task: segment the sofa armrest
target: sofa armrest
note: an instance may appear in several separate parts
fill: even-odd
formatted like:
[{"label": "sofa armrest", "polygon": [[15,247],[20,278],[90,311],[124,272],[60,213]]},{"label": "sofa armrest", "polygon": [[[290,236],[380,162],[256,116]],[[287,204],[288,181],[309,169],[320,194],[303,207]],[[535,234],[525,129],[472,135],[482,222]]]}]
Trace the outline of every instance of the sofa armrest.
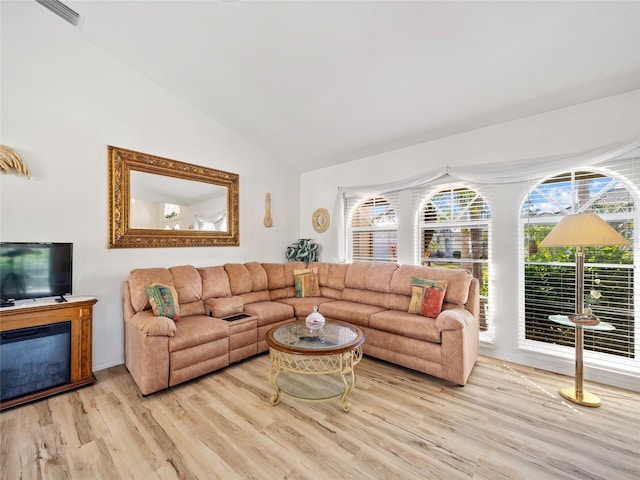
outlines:
[{"label": "sofa armrest", "polygon": [[174,337],[176,330],[176,326],[174,321],[167,317],[159,316],[155,316],[151,310],[145,310],[136,313],[130,318],[126,320],[129,324],[139,330],[147,336],[163,336]]},{"label": "sofa armrest", "polygon": [[464,308],[450,308],[442,311],[436,319],[436,326],[439,332],[449,330],[462,330],[467,325],[473,322],[473,314]]}]

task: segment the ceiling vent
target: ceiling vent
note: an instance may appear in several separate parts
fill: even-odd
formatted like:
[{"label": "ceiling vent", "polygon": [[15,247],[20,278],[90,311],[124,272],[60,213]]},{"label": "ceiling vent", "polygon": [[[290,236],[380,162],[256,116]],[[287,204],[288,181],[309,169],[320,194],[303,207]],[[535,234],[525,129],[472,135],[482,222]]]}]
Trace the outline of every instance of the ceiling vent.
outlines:
[{"label": "ceiling vent", "polygon": [[82,21],[82,17],[76,12],[58,0],[36,0],[36,2],[40,4],[60,17],[69,23],[77,27],[81,26]]}]

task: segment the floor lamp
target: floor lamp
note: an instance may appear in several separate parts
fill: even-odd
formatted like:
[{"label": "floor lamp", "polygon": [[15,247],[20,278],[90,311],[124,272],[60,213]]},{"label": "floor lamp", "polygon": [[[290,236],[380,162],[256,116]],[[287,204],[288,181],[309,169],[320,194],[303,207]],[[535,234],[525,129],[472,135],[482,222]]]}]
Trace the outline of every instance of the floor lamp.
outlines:
[{"label": "floor lamp", "polygon": [[[616,245],[627,246],[631,244],[615,230],[597,215],[593,213],[580,213],[565,216],[551,231],[540,244],[540,247],[576,247],[575,261],[576,265],[575,272],[575,315],[582,315],[584,303],[584,246],[603,246]],[[564,387],[560,392],[563,397],[578,404],[593,406],[599,406],[600,402],[596,396],[584,391],[582,387],[583,381],[583,329],[581,325],[576,324],[575,331],[575,364],[576,368],[575,387]]]}]

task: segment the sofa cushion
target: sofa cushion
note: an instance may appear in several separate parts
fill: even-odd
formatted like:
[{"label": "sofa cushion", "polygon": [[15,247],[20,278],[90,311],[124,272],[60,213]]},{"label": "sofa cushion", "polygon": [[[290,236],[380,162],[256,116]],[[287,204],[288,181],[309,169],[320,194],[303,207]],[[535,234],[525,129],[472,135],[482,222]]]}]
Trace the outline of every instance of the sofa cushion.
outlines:
[{"label": "sofa cushion", "polygon": [[294,274],[294,270],[297,270],[306,268],[306,264],[303,262],[290,262],[283,264],[283,268],[285,275],[285,282],[287,287],[295,287]]},{"label": "sofa cushion", "polygon": [[409,313],[404,311],[390,310],[385,310],[371,315],[369,319],[369,328],[392,333],[406,337],[436,343],[441,343],[441,336],[440,331],[437,327],[435,318],[427,318]]},{"label": "sofa cushion", "polygon": [[243,312],[244,304],[241,297],[237,296],[228,296],[230,297],[214,298],[210,298],[205,301],[205,309],[207,314],[217,318],[221,318]]},{"label": "sofa cushion", "polygon": [[398,268],[398,264],[394,263],[374,263],[367,270],[365,278],[365,288],[370,291],[389,293],[391,292],[391,282],[393,275]]},{"label": "sofa cushion", "polygon": [[202,294],[202,280],[200,274],[196,268],[190,265],[186,265],[168,268],[173,278],[173,284],[177,292],[180,305],[180,311],[182,317],[193,315],[201,315],[205,313],[204,304]]},{"label": "sofa cushion", "polygon": [[347,271],[351,265],[347,264],[330,264],[329,266],[326,286],[334,290],[341,292],[345,287],[345,280]]},{"label": "sofa cushion", "polygon": [[436,318],[441,311],[447,285],[447,281],[437,281],[419,278],[414,277],[412,288],[412,296],[408,310],[408,313],[421,315],[432,318]]},{"label": "sofa cushion", "polygon": [[173,280],[173,285],[178,293],[178,297],[181,303],[187,303],[202,300],[202,279],[197,269],[190,265],[185,265],[168,268]]},{"label": "sofa cushion", "polygon": [[251,290],[255,292],[258,291],[268,290],[268,280],[267,273],[261,264],[257,262],[249,262],[245,264],[251,277]]},{"label": "sofa cushion", "polygon": [[294,317],[294,310],[292,306],[279,302],[264,301],[266,302],[258,302],[249,304],[245,304],[244,312],[258,317],[258,326],[268,325],[274,323],[295,318]]},{"label": "sofa cushion", "polygon": [[239,295],[243,302],[245,306],[252,303],[263,302],[271,301],[270,300],[269,290],[264,290],[256,292],[250,292]]},{"label": "sofa cushion", "polygon": [[283,264],[269,263],[263,263],[262,266],[266,272],[268,285],[268,289],[272,291],[286,288],[286,277],[284,268]]},{"label": "sofa cushion", "polygon": [[371,291],[365,289],[345,288],[342,293],[341,298],[343,300],[376,306],[376,307],[389,308],[389,300],[390,294]]},{"label": "sofa cushion", "polygon": [[367,327],[369,323],[369,317],[373,314],[384,310],[384,308],[373,305],[341,300],[331,301],[332,302],[323,303],[319,305],[319,312],[329,319],[339,320],[354,324],[359,326],[363,326]]},{"label": "sofa cushion", "polygon": [[223,266],[216,266],[212,267],[197,268],[201,277],[202,283],[202,293],[203,299],[222,297],[227,297],[231,296],[231,290],[229,282],[229,278]]},{"label": "sofa cushion", "polygon": [[248,293],[252,291],[252,282],[251,275],[246,265],[242,264],[234,264],[228,263],[223,266],[229,278],[229,283],[232,295],[239,295],[244,293]]},{"label": "sofa cushion", "polygon": [[276,301],[289,305],[291,305],[294,309],[294,316],[298,318],[305,318],[313,311],[313,307],[319,305],[323,303],[335,301],[329,298],[319,297],[312,297],[300,298],[295,297],[291,298],[283,298]]},{"label": "sofa cushion", "polygon": [[226,321],[202,315],[195,315],[197,316],[186,317],[180,322],[176,323],[176,333],[169,341],[169,351],[173,352],[187,348],[208,343],[220,339],[228,337],[229,333],[229,325]]},{"label": "sofa cushion", "polygon": [[157,282],[166,285],[173,285],[173,279],[168,269],[164,268],[149,268],[145,269],[135,269],[130,272],[128,279],[131,297],[131,302],[132,306],[136,312],[151,308],[147,294],[146,287],[149,282]]},{"label": "sofa cushion", "polygon": [[329,272],[330,264],[325,262],[312,262],[308,264],[308,268],[314,269],[318,273],[319,285],[321,287],[326,286],[327,284]]},{"label": "sofa cushion", "polygon": [[348,288],[358,289],[362,290],[366,289],[366,281],[367,273],[369,269],[374,264],[371,262],[353,262],[349,267],[346,273],[344,286]]},{"label": "sofa cushion", "polygon": [[180,320],[180,313],[177,293],[174,287],[155,282],[148,282],[146,289],[150,304],[154,315],[169,318],[176,322]]}]

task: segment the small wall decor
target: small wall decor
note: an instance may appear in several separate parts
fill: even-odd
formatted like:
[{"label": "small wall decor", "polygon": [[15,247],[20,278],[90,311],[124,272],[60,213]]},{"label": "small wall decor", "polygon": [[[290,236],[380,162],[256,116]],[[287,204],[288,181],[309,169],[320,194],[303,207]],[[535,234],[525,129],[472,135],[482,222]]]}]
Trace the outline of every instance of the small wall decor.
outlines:
[{"label": "small wall decor", "polygon": [[312,241],[312,239],[299,239],[298,241],[290,245],[286,250],[286,255],[287,261],[293,262],[294,261],[302,261],[307,264],[318,261],[318,244]]},{"label": "small wall decor", "polygon": [[325,208],[319,208],[314,211],[312,218],[312,224],[316,232],[321,233],[325,232],[328,228],[330,223],[329,211]]},{"label": "small wall decor", "polygon": [[272,227],[273,225],[271,213],[271,197],[270,193],[266,193],[265,202],[265,209],[264,226],[268,228]]},{"label": "small wall decor", "polygon": [[30,173],[23,160],[17,152],[8,146],[0,145],[0,170],[10,174],[12,170],[15,170],[18,175],[25,175],[29,180],[30,176]]}]

